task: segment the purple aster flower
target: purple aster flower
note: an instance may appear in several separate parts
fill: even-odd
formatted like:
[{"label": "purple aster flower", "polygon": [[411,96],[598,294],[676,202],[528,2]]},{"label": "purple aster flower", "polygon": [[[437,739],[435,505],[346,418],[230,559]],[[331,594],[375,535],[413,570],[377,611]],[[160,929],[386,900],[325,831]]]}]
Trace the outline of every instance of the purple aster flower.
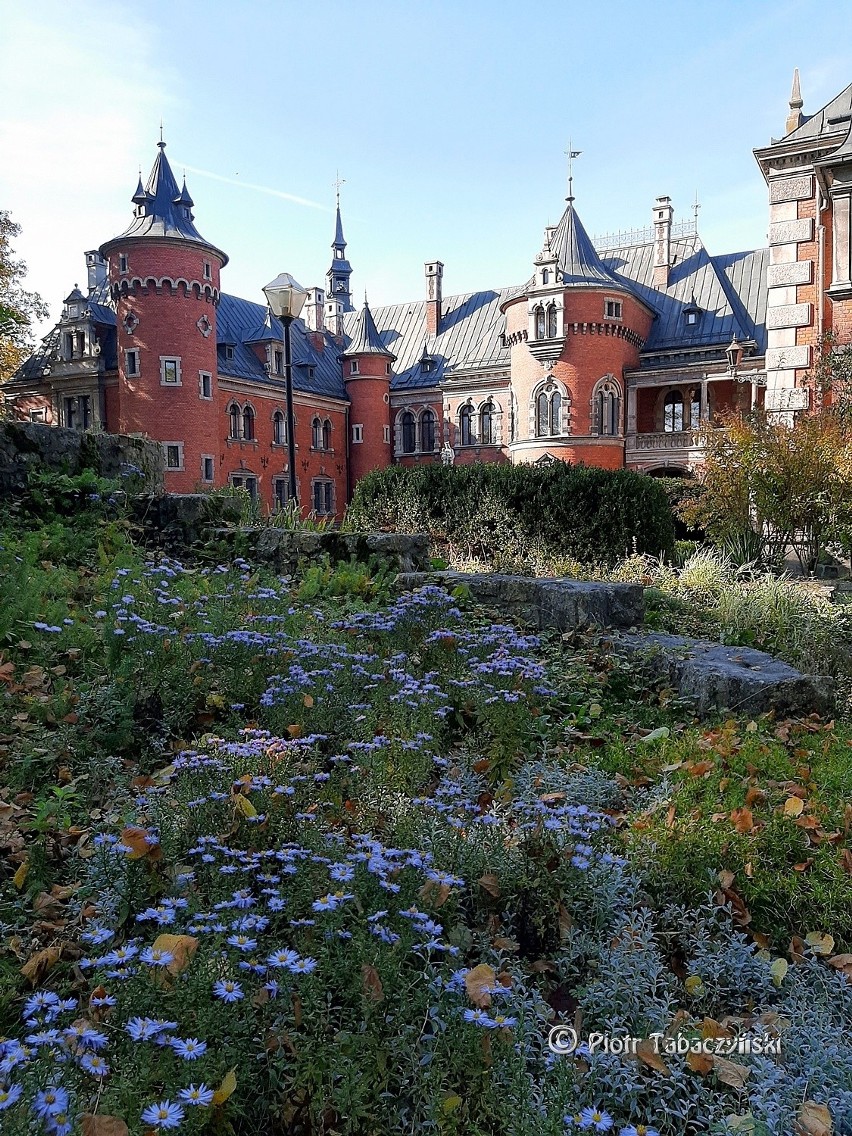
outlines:
[{"label": "purple aster flower", "polygon": [[484,1010],[479,1008],[475,1009],[468,1009],[464,1011],[464,1020],[467,1022],[480,1025],[486,1028],[492,1028],[492,1020]]},{"label": "purple aster flower", "polygon": [[141,1121],[158,1128],[169,1129],[178,1127],[183,1120],[185,1115],[183,1109],[176,1103],[166,1100],[149,1106],[141,1112]]},{"label": "purple aster flower", "polygon": [[212,1103],[214,1095],[214,1091],[203,1083],[197,1086],[191,1083],[188,1088],[179,1091],[178,1096],[181,1101],[186,1104],[196,1106],[208,1106]]},{"label": "purple aster flower", "polygon": [[10,1108],[20,1097],[23,1090],[21,1084],[13,1084],[8,1086],[0,1085],[0,1111]]},{"label": "purple aster flower", "polygon": [[204,1054],[208,1048],[206,1042],[193,1038],[185,1039],[170,1038],[169,1042],[177,1055],[182,1058],[188,1060],[195,1060]]},{"label": "purple aster flower", "polygon": [[242,999],[245,995],[240,985],[232,980],[219,980],[214,984],[213,991],[214,995],[226,1003],[230,1003]]},{"label": "purple aster flower", "polygon": [[287,968],[292,964],[297,961],[299,957],[297,952],[291,949],[286,949],[282,948],[271,955],[267,958],[268,965],[274,968]]},{"label": "purple aster flower", "polygon": [[308,974],[314,971],[317,965],[316,960],[311,958],[301,958],[290,964],[287,968],[291,973],[298,974]]},{"label": "purple aster flower", "polygon": [[124,1027],[126,1031],[134,1041],[149,1040],[153,1038],[160,1030],[159,1025],[154,1019],[148,1018],[143,1018],[137,1016],[129,1020]]},{"label": "purple aster flower", "polygon": [[238,934],[227,937],[226,943],[242,951],[253,951],[257,946],[257,940],[250,937],[244,934]]},{"label": "purple aster flower", "polygon": [[104,1058],[98,1054],[86,1052],[82,1056],[80,1062],[82,1068],[87,1072],[94,1076],[101,1077],[106,1076],[109,1072],[109,1066]]},{"label": "purple aster flower", "polygon": [[611,1116],[598,1108],[586,1107],[581,1111],[579,1125],[581,1129],[602,1132],[609,1131],[613,1126],[613,1120]]},{"label": "purple aster flower", "polygon": [[159,948],[147,947],[140,953],[140,960],[150,966],[159,967],[166,967],[174,961],[174,955],[170,952]]},{"label": "purple aster flower", "polygon": [[53,1116],[66,1110],[70,1101],[66,1089],[53,1086],[49,1086],[35,1095],[32,1107],[37,1116],[45,1118]]}]

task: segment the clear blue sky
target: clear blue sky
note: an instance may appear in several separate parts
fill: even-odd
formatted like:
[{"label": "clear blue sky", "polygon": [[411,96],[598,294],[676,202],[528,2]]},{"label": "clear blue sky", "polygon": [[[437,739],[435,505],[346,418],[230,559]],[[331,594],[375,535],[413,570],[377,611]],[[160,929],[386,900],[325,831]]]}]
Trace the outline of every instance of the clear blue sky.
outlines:
[{"label": "clear blue sky", "polygon": [[687,216],[697,189],[700,233],[712,253],[764,245],[768,221],[766,190],[751,151],[783,133],[793,68],[799,66],[806,113],[812,113],[852,81],[852,3],[845,0],[720,0],[700,5],[664,0],[541,0],[527,5],[501,0],[324,0],[320,3],[240,0],[57,3],[0,0],[0,202],[25,227],[17,248],[30,266],[29,285],[44,294],[56,318],[62,298],[84,274],[82,254],[127,227],[138,168],[148,177],[163,117],[169,156],[179,178],[185,166],[199,230],[232,258],[223,278],[224,290],[260,300],[262,285],[281,271],[291,271],[303,284],[322,284],[330,259],[336,170],[345,180],[341,196],[355,296],[377,305],[423,296],[423,262],[437,257],[445,262],[445,294],[518,283],[528,276],[546,224],[557,220],[564,204],[568,138],[582,154],[574,166],[578,210],[590,234],[649,224],[655,195],[670,194],[678,217]]}]

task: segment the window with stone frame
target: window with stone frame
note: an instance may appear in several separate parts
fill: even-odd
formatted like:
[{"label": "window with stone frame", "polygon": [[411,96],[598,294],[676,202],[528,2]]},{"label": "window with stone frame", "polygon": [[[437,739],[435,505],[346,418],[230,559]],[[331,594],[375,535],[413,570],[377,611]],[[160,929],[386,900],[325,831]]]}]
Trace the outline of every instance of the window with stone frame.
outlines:
[{"label": "window with stone frame", "polygon": [[161,377],[161,385],[177,386],[181,385],[181,359],[178,357],[160,357]]},{"label": "window with stone frame", "polygon": [[162,445],[165,457],[165,466],[167,472],[181,471],[184,467],[183,442],[163,442]]},{"label": "window with stone frame", "polygon": [[474,409],[472,405],[467,404],[462,406],[459,412],[459,422],[460,444],[463,446],[470,446],[475,444],[476,440],[474,429]]},{"label": "window with stone frame", "polygon": [[311,444],[313,449],[318,450],[322,449],[322,422],[319,417],[314,417],[312,420],[312,440]]},{"label": "window with stone frame", "polygon": [[402,414],[401,421],[401,445],[403,453],[410,454],[416,452],[416,420],[414,414],[410,411],[406,411]]},{"label": "window with stone frame", "polygon": [[323,421],[322,426],[321,438],[322,444],[322,449],[328,451],[332,450],[332,425],[330,419],[327,418]]},{"label": "window with stone frame", "polygon": [[435,412],[428,408],[422,412],[420,423],[421,451],[428,453],[433,453],[435,449],[436,429],[436,419]]},{"label": "window with stone frame", "polygon": [[312,483],[312,499],[313,511],[319,516],[334,514],[334,482],[326,479],[315,479]]},{"label": "window with stone frame", "polygon": [[620,389],[615,381],[608,377],[598,382],[593,395],[593,430],[600,436],[615,436],[621,433],[621,402]]},{"label": "window with stone frame", "polygon": [[479,441],[481,445],[494,445],[494,403],[489,399],[481,406],[479,414]]},{"label": "window with stone frame", "polygon": [[241,425],[242,417],[240,407],[235,403],[231,403],[228,411],[229,421],[229,438],[238,440],[241,436]]},{"label": "window with stone frame", "polygon": [[535,399],[535,437],[544,437],[557,436],[562,433],[562,402],[561,393],[551,381],[539,391]]},{"label": "window with stone frame", "polygon": [[253,409],[250,405],[246,405],[243,409],[242,416],[242,434],[243,440],[255,440],[255,414]]},{"label": "window with stone frame", "polygon": [[273,443],[277,445],[281,445],[286,443],[286,417],[282,411],[278,410],[273,415]]},{"label": "window with stone frame", "polygon": [[547,309],[547,334],[548,338],[555,338],[557,335],[557,310],[555,304],[550,304]]}]

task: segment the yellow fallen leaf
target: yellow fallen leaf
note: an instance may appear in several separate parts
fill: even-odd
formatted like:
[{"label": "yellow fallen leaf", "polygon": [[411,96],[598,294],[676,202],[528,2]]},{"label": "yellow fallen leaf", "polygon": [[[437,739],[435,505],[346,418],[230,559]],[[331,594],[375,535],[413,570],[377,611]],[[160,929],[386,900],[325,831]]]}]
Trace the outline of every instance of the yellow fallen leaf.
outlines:
[{"label": "yellow fallen leaf", "polygon": [[258,814],[252,803],[243,794],[239,794],[234,798],[236,809],[246,817],[256,817]]},{"label": "yellow fallen leaf", "polygon": [[770,968],[770,971],[773,983],[776,987],[780,987],[783,980],[788,970],[788,964],[786,959],[779,957],[774,960]]},{"label": "yellow fallen leaf", "polygon": [[197,949],[199,943],[198,939],[188,935],[179,935],[164,933],[158,936],[152,945],[154,950],[165,951],[173,955],[173,961],[164,968],[172,975],[177,976],[188,966]]},{"label": "yellow fallen leaf", "polygon": [[825,956],[831,955],[834,949],[834,940],[832,935],[816,932],[809,932],[805,937],[805,943],[816,955]]},{"label": "yellow fallen leaf", "polygon": [[32,983],[35,987],[41,979],[60,959],[62,952],[62,946],[58,945],[41,950],[29,958],[19,972]]},{"label": "yellow fallen leaf", "polygon": [[639,1060],[663,1075],[670,1076],[670,1070],[657,1050],[654,1042],[647,1040],[642,1040],[636,1046],[636,1054]]},{"label": "yellow fallen leaf", "polygon": [[314,699],[312,695],[308,694],[303,694],[303,703],[306,708],[312,708],[314,704]]},{"label": "yellow fallen leaf", "polygon": [[699,997],[704,991],[704,986],[701,977],[697,975],[691,975],[686,978],[684,985],[687,992],[692,996]]},{"label": "yellow fallen leaf", "polygon": [[804,804],[801,798],[792,796],[788,798],[785,802],[783,810],[785,815],[795,817],[800,815],[804,809]]},{"label": "yellow fallen leaf", "polygon": [[13,882],[16,888],[20,891],[23,887],[25,881],[29,870],[29,861],[24,861],[18,868],[13,877]]},{"label": "yellow fallen leaf", "polygon": [[441,1106],[443,1114],[448,1115],[450,1114],[460,1107],[463,1102],[460,1096],[453,1094],[446,1097],[445,1098]]},{"label": "yellow fallen leaf", "polygon": [[236,1067],[233,1067],[224,1077],[219,1087],[214,1094],[212,1103],[217,1106],[222,1104],[229,1099],[236,1089],[237,1085],[236,1072]]}]

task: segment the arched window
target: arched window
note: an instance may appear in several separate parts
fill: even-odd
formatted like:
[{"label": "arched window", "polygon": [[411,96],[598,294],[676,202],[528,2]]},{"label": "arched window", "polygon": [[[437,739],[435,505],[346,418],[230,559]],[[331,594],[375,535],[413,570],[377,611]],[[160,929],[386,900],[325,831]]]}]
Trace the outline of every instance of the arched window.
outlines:
[{"label": "arched window", "polygon": [[428,453],[434,452],[435,447],[436,425],[436,417],[434,413],[431,409],[427,409],[422,413],[420,426],[421,432],[421,451]]},{"label": "arched window", "polygon": [[322,448],[325,450],[331,450],[331,436],[332,426],[330,420],[327,419],[323,421],[322,428]]},{"label": "arched window", "polygon": [[254,411],[251,406],[246,405],[243,410],[242,418],[243,436],[244,440],[253,440],[255,436],[254,421]]},{"label": "arched window", "polygon": [[318,417],[314,417],[312,421],[312,448],[318,450],[322,448],[322,425],[321,421]]},{"label": "arched window", "polygon": [[535,339],[542,339],[546,338],[546,324],[545,313],[542,307],[538,307],[535,311]]},{"label": "arched window", "polygon": [[681,432],[684,428],[684,404],[682,394],[678,391],[671,391],[665,396],[664,405],[664,432]]},{"label": "arched window", "polygon": [[550,432],[549,428],[550,420],[550,400],[547,393],[543,391],[538,396],[536,403],[536,437],[548,436]]},{"label": "arched window", "polygon": [[548,306],[547,313],[547,332],[548,338],[555,338],[557,334],[557,315],[556,306],[552,304]]},{"label": "arched window", "polygon": [[485,445],[490,445],[494,444],[494,435],[493,424],[494,406],[493,401],[489,400],[480,408],[480,425],[479,436],[480,444]]},{"label": "arched window", "polygon": [[604,380],[599,384],[594,397],[594,405],[593,409],[595,430],[600,435],[614,436],[620,434],[620,391],[616,383],[609,380]]},{"label": "arched window", "polygon": [[416,424],[414,415],[411,411],[407,411],[402,414],[401,423],[402,447],[403,453],[414,453],[416,449]]},{"label": "arched window", "polygon": [[280,411],[276,411],[273,416],[273,440],[274,444],[284,444],[286,440],[286,420],[284,414]]},{"label": "arched window", "polygon": [[560,391],[550,382],[536,397],[535,408],[535,433],[537,437],[559,436],[562,432],[562,399]]},{"label": "arched window", "polygon": [[693,388],[690,393],[690,429],[696,429],[700,426],[701,412],[701,404],[700,389]]},{"label": "arched window", "polygon": [[471,405],[466,405],[461,408],[459,415],[460,433],[460,444],[463,446],[473,445],[475,440],[473,429],[473,423],[474,411]]},{"label": "arched window", "polygon": [[239,406],[233,402],[229,408],[229,436],[233,439],[240,438],[241,434],[241,415]]},{"label": "arched window", "polygon": [[548,269],[542,269],[542,284],[546,286],[549,282],[549,273]]}]

